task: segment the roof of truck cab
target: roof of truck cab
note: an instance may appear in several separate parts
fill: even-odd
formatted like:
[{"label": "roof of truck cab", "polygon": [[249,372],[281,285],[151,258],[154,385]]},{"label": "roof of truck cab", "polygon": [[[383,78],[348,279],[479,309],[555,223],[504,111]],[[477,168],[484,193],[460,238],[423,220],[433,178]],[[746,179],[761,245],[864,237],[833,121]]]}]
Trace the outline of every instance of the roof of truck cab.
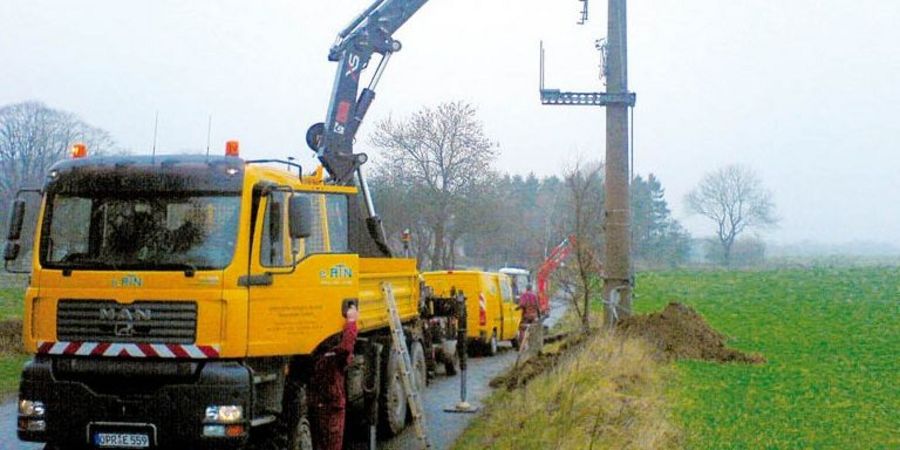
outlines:
[{"label": "roof of truck cab", "polygon": [[[234,169],[244,172],[245,178],[253,185],[264,180],[280,185],[285,185],[297,190],[328,192],[346,194],[354,194],[358,192],[356,186],[345,186],[329,184],[320,165],[313,173],[305,173],[300,177],[297,168],[291,168],[277,161],[269,162],[247,161],[239,157],[216,155],[182,155],[133,155],[99,156],[63,160],[56,163],[51,167],[50,173],[69,173],[77,171],[87,176],[102,172],[109,173],[124,170],[133,171],[138,170],[146,174],[171,171],[193,171],[203,168],[215,169],[216,172]],[[229,171],[229,175],[235,174]]]},{"label": "roof of truck cab", "polygon": [[119,156],[95,156],[63,160],[56,163],[49,170],[44,186],[48,192],[113,192],[118,193],[160,190],[197,189],[206,191],[227,192],[238,192],[242,189],[243,171],[243,161],[238,158],[229,158],[221,156],[185,155],[157,155],[153,156],[121,155]]},{"label": "roof of truck cab", "polygon": [[116,155],[114,156],[94,156],[60,160],[53,165],[50,169],[62,170],[81,167],[102,166],[116,166],[125,167],[133,165],[165,167],[177,164],[205,164],[211,166],[239,166],[245,162],[237,157],[193,155]]}]

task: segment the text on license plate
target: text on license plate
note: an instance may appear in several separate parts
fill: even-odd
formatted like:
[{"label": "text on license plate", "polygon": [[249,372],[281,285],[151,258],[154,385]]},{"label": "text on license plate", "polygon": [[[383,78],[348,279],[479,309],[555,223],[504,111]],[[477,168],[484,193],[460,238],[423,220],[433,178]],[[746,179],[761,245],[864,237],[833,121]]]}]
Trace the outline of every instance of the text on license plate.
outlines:
[{"label": "text on license plate", "polygon": [[112,448],[150,448],[150,443],[149,435],[145,434],[111,433],[94,433],[94,444],[99,447]]}]

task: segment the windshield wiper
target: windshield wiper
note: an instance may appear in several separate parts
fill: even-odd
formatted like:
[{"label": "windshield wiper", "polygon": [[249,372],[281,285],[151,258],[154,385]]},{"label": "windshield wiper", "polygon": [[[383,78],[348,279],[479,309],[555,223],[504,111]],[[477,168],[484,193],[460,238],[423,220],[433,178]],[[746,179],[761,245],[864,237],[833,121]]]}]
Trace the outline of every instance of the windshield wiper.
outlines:
[{"label": "windshield wiper", "polygon": [[156,268],[165,269],[180,269],[184,272],[184,276],[188,278],[193,278],[197,271],[198,270],[196,265],[188,262],[160,262],[156,263],[150,263],[146,264]]},{"label": "windshield wiper", "polygon": [[194,264],[186,262],[161,262],[151,264],[155,267],[164,268],[178,268],[183,270],[185,277],[192,278],[196,273],[198,271],[198,267]]},{"label": "windshield wiper", "polygon": [[88,255],[81,253],[68,254],[60,260],[52,264],[57,267],[62,268],[70,272],[74,269],[84,270],[99,269],[106,269],[119,270],[118,265],[108,260],[102,260],[88,257]]}]

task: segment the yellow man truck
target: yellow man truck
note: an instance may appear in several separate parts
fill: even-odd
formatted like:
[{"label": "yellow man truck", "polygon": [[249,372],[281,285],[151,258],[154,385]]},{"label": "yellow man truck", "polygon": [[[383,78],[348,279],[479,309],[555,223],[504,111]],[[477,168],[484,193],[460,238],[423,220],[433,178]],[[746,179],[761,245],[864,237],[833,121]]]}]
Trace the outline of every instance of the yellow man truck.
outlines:
[{"label": "yellow man truck", "polygon": [[[360,334],[346,384],[349,424],[378,425],[390,435],[404,428],[408,413],[393,352],[387,351],[389,335],[381,284],[391,282],[409,341],[416,384],[424,385],[427,366],[422,337],[431,321],[420,320],[421,290],[414,260],[393,259],[362,170],[367,155],[352,151],[357,132],[374,98],[375,88],[391,55],[403,47],[393,36],[428,0],[376,0],[338,36],[327,57],[338,65],[325,121],[309,128],[307,142],[326,171],[306,176],[292,161],[279,161],[287,170],[266,166],[272,161],[242,161],[231,143],[224,157],[181,156],[86,158],[82,147],[73,153],[80,158],[53,165],[39,194],[39,204],[30,211],[22,201],[15,202],[4,258],[11,267],[25,260],[32,273],[26,294],[23,332],[26,348],[36,356],[24,369],[19,394],[18,432],[21,439],[75,447],[211,449],[238,448],[252,440],[264,448],[297,449],[311,447],[305,391],[325,387],[308,385],[316,356],[328,351],[339,337],[348,305],[358,305]],[[360,90],[361,75],[376,54],[383,57],[368,86]],[[20,231],[31,222],[27,217],[36,217],[33,243]]]},{"label": "yellow man truck", "polygon": [[[378,408],[381,428],[391,435],[406,426],[407,414],[396,358],[390,348],[381,283],[391,283],[407,333],[418,385],[424,384],[426,364],[420,317],[420,285],[415,260],[386,258],[366,249],[368,234],[363,224],[355,187],[327,184],[321,172],[303,176],[291,162],[284,162],[292,171],[231,156],[84,157],[54,164],[41,191],[29,285],[26,292],[23,333],[26,349],[36,356],[24,369],[19,395],[18,435],[21,439],[77,447],[145,448],[163,446],[184,449],[241,447],[250,440],[279,442],[278,448],[308,448],[310,432],[304,397],[307,385],[314,358],[335,344],[345,321],[342,315],[350,305],[358,305],[360,336],[347,379],[348,408],[358,424]],[[20,233],[25,204],[16,201],[5,256],[10,264],[26,253],[21,248],[33,246]]]},{"label": "yellow man truck", "polygon": [[510,278],[506,274],[475,271],[451,271],[426,272],[422,274],[426,286],[438,297],[452,296],[454,292],[462,291],[466,298],[467,328],[467,335],[470,342],[492,356],[497,353],[499,341],[512,341],[515,347],[522,312],[517,311]]}]

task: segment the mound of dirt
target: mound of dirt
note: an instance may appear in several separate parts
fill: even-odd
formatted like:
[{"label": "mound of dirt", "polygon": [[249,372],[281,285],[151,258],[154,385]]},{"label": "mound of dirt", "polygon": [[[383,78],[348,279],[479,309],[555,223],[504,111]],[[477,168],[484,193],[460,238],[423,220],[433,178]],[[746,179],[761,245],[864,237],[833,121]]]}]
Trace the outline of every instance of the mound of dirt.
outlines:
[{"label": "mound of dirt", "polygon": [[760,364],[767,362],[761,355],[745,353],[725,346],[726,337],[711,327],[700,314],[690,307],[680,303],[670,303],[662,312],[628,317],[618,323],[617,328],[626,335],[640,337],[657,346],[663,355],[670,359],[693,359],[720,362],[734,362]]},{"label": "mound of dirt", "polygon": [[6,320],[0,321],[0,355],[24,354],[24,350],[22,340],[22,324],[21,320],[16,319],[14,320]]}]

